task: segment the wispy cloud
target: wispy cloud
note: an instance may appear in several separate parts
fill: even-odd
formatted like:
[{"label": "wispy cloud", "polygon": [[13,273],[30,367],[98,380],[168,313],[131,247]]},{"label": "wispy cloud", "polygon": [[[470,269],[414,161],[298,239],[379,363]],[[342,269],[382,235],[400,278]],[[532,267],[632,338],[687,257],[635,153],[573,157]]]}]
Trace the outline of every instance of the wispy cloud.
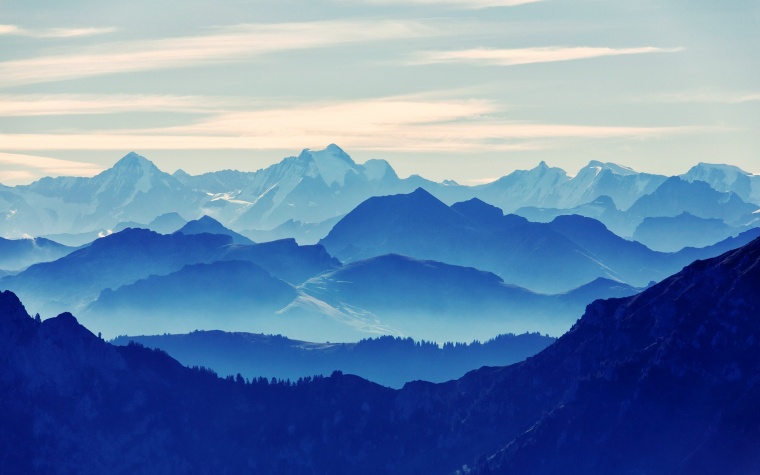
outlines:
[{"label": "wispy cloud", "polygon": [[0,62],[0,87],[31,83],[48,82],[118,73],[185,67],[201,64],[224,63],[281,51],[324,47],[346,43],[409,38],[437,34],[434,30],[418,22],[406,21],[329,21],[303,23],[242,25],[220,29],[210,34],[153,40],[123,42],[99,45],[59,55]]},{"label": "wispy cloud", "polygon": [[39,29],[33,29],[23,28],[16,25],[11,25],[5,24],[0,26],[0,36],[7,35],[21,36],[39,38],[68,38],[90,36],[106,34],[119,30],[115,27],[102,27],[98,28],[94,27],[82,28],[61,28]]},{"label": "wispy cloud", "polygon": [[[510,7],[533,3],[537,3],[544,0],[354,0],[355,3],[359,3],[383,5],[401,5],[405,4],[430,5],[437,5],[446,6],[469,9],[478,9],[492,7]],[[341,0],[342,3],[346,3],[351,0]]]},{"label": "wispy cloud", "polygon": [[648,97],[648,101],[653,99],[657,102],[674,103],[703,103],[726,104],[741,104],[753,102],[760,102],[760,92],[733,92],[711,91],[681,91],[681,92],[661,94]]},{"label": "wispy cloud", "polygon": [[0,152],[0,183],[11,185],[26,183],[44,176],[93,176],[102,171],[103,167],[90,163],[66,160],[34,155],[6,153]]},{"label": "wispy cloud", "polygon": [[591,47],[573,47],[552,46],[548,47],[537,47],[510,49],[493,49],[483,48],[449,51],[433,51],[419,53],[416,58],[412,60],[412,64],[429,64],[459,62],[468,62],[486,65],[509,66],[527,64],[568,61],[612,56],[653,53],[669,53],[681,51],[683,48],[668,48],[648,47],[626,48]]},{"label": "wispy cloud", "polygon": [[0,143],[5,150],[23,151],[46,150],[85,150],[166,149],[185,150],[202,149],[209,150],[242,149],[260,150],[292,148],[294,143],[306,147],[318,147],[332,141],[357,150],[416,151],[441,151],[454,152],[512,150],[533,150],[546,147],[549,142],[578,139],[638,139],[699,132],[705,129],[692,127],[643,127],[558,124],[511,122],[499,117],[503,111],[493,102],[481,100],[433,99],[422,96],[409,96],[289,106],[248,111],[235,111],[209,115],[185,126],[71,134],[0,134]]},{"label": "wispy cloud", "polygon": [[220,112],[232,108],[255,104],[256,102],[242,98],[231,98],[200,96],[121,94],[113,95],[81,94],[25,94],[23,95],[0,95],[0,116],[10,117],[19,116],[41,116],[95,114],[108,114],[126,112],[170,112],[203,113]]}]

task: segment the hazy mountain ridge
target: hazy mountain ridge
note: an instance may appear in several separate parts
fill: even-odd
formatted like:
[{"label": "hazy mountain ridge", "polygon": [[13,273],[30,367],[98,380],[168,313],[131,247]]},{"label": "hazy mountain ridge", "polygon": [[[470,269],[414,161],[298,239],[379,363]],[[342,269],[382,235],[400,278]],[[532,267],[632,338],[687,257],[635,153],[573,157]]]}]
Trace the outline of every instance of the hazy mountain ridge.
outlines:
[{"label": "hazy mountain ridge", "polygon": [[670,275],[697,258],[714,257],[709,247],[700,252],[686,251],[671,254],[652,251],[639,243],[624,239],[614,234],[598,221],[578,216],[559,216],[550,223],[534,223],[515,215],[503,215],[500,209],[475,199],[448,207],[421,188],[410,194],[371,198],[364,202],[336,224],[328,236],[320,242],[332,254],[346,262],[392,253],[464,266],[469,266],[495,273],[509,283],[546,293],[555,293],[575,288],[601,277],[626,282],[635,287],[641,287]]},{"label": "hazy mountain ridge", "polygon": [[555,338],[533,333],[500,335],[483,342],[461,343],[448,343],[440,347],[433,343],[389,336],[361,340],[356,343],[318,343],[292,340],[282,336],[214,331],[198,331],[182,335],[120,336],[110,342],[116,345],[126,345],[133,340],[148,347],[162,349],[187,366],[203,366],[212,369],[223,376],[241,374],[248,379],[260,377],[295,380],[314,375],[329,375],[336,370],[356,375],[385,386],[400,388],[407,382],[417,380],[444,382],[461,376],[474,368],[515,363],[535,354],[553,342]]},{"label": "hazy mountain ridge", "polygon": [[760,358],[754,348],[760,339],[760,293],[760,239],[713,259],[698,262],[636,296],[593,303],[572,330],[537,355],[512,366],[479,369],[447,384],[411,383],[396,392],[344,374],[304,381],[294,386],[258,380],[248,385],[243,378],[220,380],[206,372],[186,369],[165,355],[134,346],[112,347],[85,331],[69,313],[37,324],[11,293],[0,295],[0,385],[3,420],[7,428],[0,450],[12,474],[77,467],[77,471],[141,471],[148,467],[155,473],[263,471],[269,473],[451,473],[467,465],[475,473],[707,473],[745,474],[759,469],[760,411],[757,406],[760,389],[753,375],[760,371]]},{"label": "hazy mountain ridge", "polygon": [[[358,165],[339,146],[331,145],[320,151],[305,150],[300,154],[255,172],[225,170],[192,176],[179,169],[173,176],[163,172],[148,160],[134,153],[128,154],[111,168],[92,178],[63,177],[42,179],[30,185],[0,188],[0,212],[7,217],[0,225],[0,234],[6,237],[50,236],[70,245],[81,245],[96,237],[119,229],[119,222],[133,228],[138,223],[150,223],[164,213],[178,213],[185,219],[196,219],[207,214],[235,231],[260,239],[293,237],[304,243],[314,243],[327,234],[326,223],[332,223],[370,197],[406,193],[421,187],[448,205],[476,198],[497,206],[507,213],[517,212],[533,219],[548,221],[560,214],[581,214],[599,219],[620,236],[631,237],[640,222],[652,214],[641,206],[635,215],[627,212],[635,202],[654,193],[669,181],[668,177],[638,172],[616,164],[592,161],[572,177],[559,168],[550,168],[543,162],[531,170],[517,170],[491,183],[473,186],[463,186],[450,181],[437,183],[415,175],[401,179],[386,161],[373,159]],[[757,177],[730,166],[700,164],[681,177],[694,184],[703,179],[720,192],[735,192],[738,199],[760,206],[760,185]],[[719,217],[733,224],[736,205],[727,207]],[[674,216],[686,211],[700,215],[686,204],[679,204]],[[600,206],[591,205],[606,195],[610,202]]]}]

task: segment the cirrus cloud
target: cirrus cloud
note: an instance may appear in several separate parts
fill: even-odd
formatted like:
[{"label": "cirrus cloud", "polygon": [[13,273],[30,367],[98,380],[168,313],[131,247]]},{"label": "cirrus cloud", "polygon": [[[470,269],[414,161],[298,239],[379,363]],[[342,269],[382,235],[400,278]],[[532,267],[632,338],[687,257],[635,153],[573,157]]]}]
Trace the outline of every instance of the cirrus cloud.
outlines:
[{"label": "cirrus cloud", "polygon": [[475,49],[444,51],[433,51],[419,53],[412,63],[421,65],[442,63],[465,62],[485,65],[504,66],[511,66],[538,63],[559,62],[613,56],[654,53],[670,53],[682,51],[682,48],[639,47],[633,48],[581,47],[548,46],[550,47],[538,47],[507,49],[475,48]]},{"label": "cirrus cloud", "polygon": [[432,28],[415,21],[332,21],[276,24],[250,24],[221,28],[210,34],[150,40],[119,42],[94,46],[56,55],[0,62],[0,87],[49,82],[111,74],[225,63],[266,54],[291,50],[317,48],[349,43],[411,38],[439,34]]}]

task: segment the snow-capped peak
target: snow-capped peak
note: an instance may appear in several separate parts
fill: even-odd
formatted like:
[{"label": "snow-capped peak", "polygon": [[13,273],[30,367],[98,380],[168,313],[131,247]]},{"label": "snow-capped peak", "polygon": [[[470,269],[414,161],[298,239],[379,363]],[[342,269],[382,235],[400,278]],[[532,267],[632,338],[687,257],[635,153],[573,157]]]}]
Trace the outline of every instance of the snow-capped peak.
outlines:
[{"label": "snow-capped peak", "polygon": [[358,174],[355,162],[341,148],[334,144],[330,144],[326,149],[319,151],[313,151],[306,149],[301,153],[301,157],[305,158],[310,157],[313,161],[321,177],[328,186],[337,183],[342,187],[345,182],[345,178],[348,173]]}]

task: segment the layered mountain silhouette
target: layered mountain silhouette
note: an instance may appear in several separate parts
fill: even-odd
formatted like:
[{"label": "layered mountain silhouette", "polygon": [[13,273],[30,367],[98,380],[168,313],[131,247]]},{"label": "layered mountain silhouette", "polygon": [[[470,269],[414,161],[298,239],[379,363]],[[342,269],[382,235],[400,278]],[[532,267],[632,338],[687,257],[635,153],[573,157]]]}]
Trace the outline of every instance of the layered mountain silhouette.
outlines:
[{"label": "layered mountain silhouette", "polygon": [[734,193],[744,201],[750,203],[760,206],[760,176],[748,173],[735,166],[720,164],[698,163],[687,172],[680,177],[688,182],[699,181],[706,182],[714,189],[720,192],[730,192]]},{"label": "layered mountain silhouette", "polygon": [[578,216],[560,216],[550,223],[533,223],[515,215],[503,215],[501,210],[476,199],[447,206],[421,188],[410,194],[370,198],[341,220],[321,243],[332,254],[346,262],[391,253],[473,267],[495,273],[507,282],[541,292],[554,293],[578,287],[600,277],[623,281],[638,288],[672,274],[695,259],[716,256],[708,247],[699,255],[690,251],[671,255],[653,251],[638,243],[620,238],[598,221]]},{"label": "layered mountain silhouette", "polygon": [[226,235],[231,237],[233,243],[237,244],[250,245],[255,244],[252,240],[225,227],[218,221],[208,216],[204,216],[196,220],[188,222],[178,230],[175,232],[188,235],[205,233],[212,234]]},{"label": "layered mountain silhouette", "polygon": [[11,240],[0,238],[0,269],[7,270],[19,270],[36,263],[52,261],[62,257],[74,251],[75,248],[63,245],[45,238],[35,238]]},{"label": "layered mountain silhouette", "polygon": [[588,289],[579,289],[560,295],[538,294],[517,286],[507,284],[494,274],[469,267],[455,266],[434,261],[422,261],[395,254],[390,254],[351,263],[335,270],[310,279],[300,287],[304,293],[329,305],[323,310],[327,313],[338,311],[348,317],[358,313],[365,319],[375,319],[388,328],[401,334],[443,342],[456,338],[466,340],[485,339],[489,336],[509,331],[514,332],[537,331],[557,335],[564,333],[581,315],[587,304],[596,299],[635,294],[639,290],[625,284],[602,279]]},{"label": "layered mountain silhouette", "polygon": [[[760,186],[757,177],[731,166],[700,164],[682,176],[686,193],[673,189],[678,177],[671,178],[638,172],[616,164],[592,161],[572,177],[562,170],[542,163],[530,170],[517,170],[493,182],[475,186],[464,186],[451,181],[437,183],[416,175],[400,179],[391,166],[383,160],[371,160],[359,165],[337,145],[330,145],[323,151],[308,150],[256,172],[225,170],[192,176],[181,170],[170,175],[160,170],[147,159],[133,152],[121,159],[111,168],[92,178],[45,178],[29,185],[12,187],[0,186],[0,212],[7,218],[0,223],[0,235],[7,238],[42,236],[67,245],[80,246],[104,235],[130,227],[143,227],[163,233],[174,232],[185,223],[153,221],[160,217],[180,215],[182,220],[210,216],[227,227],[257,242],[293,237],[303,244],[315,244],[339,218],[370,197],[408,193],[421,187],[448,205],[476,198],[499,207],[506,213],[516,212],[532,220],[549,221],[560,214],[579,214],[597,219],[618,235],[631,237],[639,224],[648,217],[660,217],[666,208],[668,217],[686,212],[704,218],[718,218],[733,226],[758,226],[757,218],[751,223],[746,219],[747,202],[759,207]],[[721,206],[716,207],[710,190],[718,192]],[[738,200],[726,200],[720,193],[734,193]],[[637,205],[646,195],[655,195]],[[688,242],[689,247],[704,243]]]},{"label": "layered mountain silhouette", "polygon": [[122,222],[148,223],[164,213],[175,212],[190,216],[197,214],[197,209],[206,198],[205,194],[188,188],[169,174],[162,172],[150,161],[135,153],[130,153],[117,162],[113,167],[92,178],[66,177],[44,178],[29,185],[6,188],[4,203],[9,217],[0,224],[0,230],[6,237],[25,234],[36,236],[65,233],[77,234],[86,232],[107,230]]},{"label": "layered mountain silhouette", "polygon": [[36,323],[10,291],[0,294],[0,410],[3,423],[0,448],[5,473],[30,473],[38,471],[189,473],[203,472],[328,473],[453,473],[460,469],[475,473],[632,473],[747,474],[760,470],[760,422],[757,343],[760,332],[760,239],[741,248],[694,264],[636,296],[594,302],[575,326],[555,343],[526,361],[505,367],[486,367],[444,384],[409,383],[400,390],[386,389],[353,376],[336,373],[327,378],[307,378],[294,384],[258,379],[249,383],[242,376],[221,380],[207,370],[184,368],[165,354],[136,346],[113,347],[86,331],[70,313]]},{"label": "layered mountain silhouette", "polygon": [[294,340],[282,336],[220,331],[197,331],[186,334],[139,336],[122,336],[110,341],[116,345],[126,345],[133,342],[165,351],[186,366],[201,366],[209,368],[221,375],[235,375],[239,373],[248,379],[261,377],[296,380],[316,375],[328,376],[336,370],[357,375],[385,386],[400,388],[407,382],[417,380],[444,382],[460,377],[472,369],[487,365],[505,365],[521,361],[539,352],[553,342],[555,338],[534,333],[500,335],[483,342],[437,344],[413,339],[388,336],[361,340],[355,343],[319,343]]},{"label": "layered mountain silhouette", "polygon": [[275,322],[270,321],[273,314],[296,298],[297,292],[293,286],[275,277],[254,263],[245,261],[218,261],[211,263],[191,264],[167,275],[153,275],[113,290],[106,288],[87,309],[93,328],[103,328],[106,324],[110,334],[140,330],[145,332],[156,333],[191,331],[200,328],[209,328],[235,330],[254,328],[264,331],[276,329]]}]

